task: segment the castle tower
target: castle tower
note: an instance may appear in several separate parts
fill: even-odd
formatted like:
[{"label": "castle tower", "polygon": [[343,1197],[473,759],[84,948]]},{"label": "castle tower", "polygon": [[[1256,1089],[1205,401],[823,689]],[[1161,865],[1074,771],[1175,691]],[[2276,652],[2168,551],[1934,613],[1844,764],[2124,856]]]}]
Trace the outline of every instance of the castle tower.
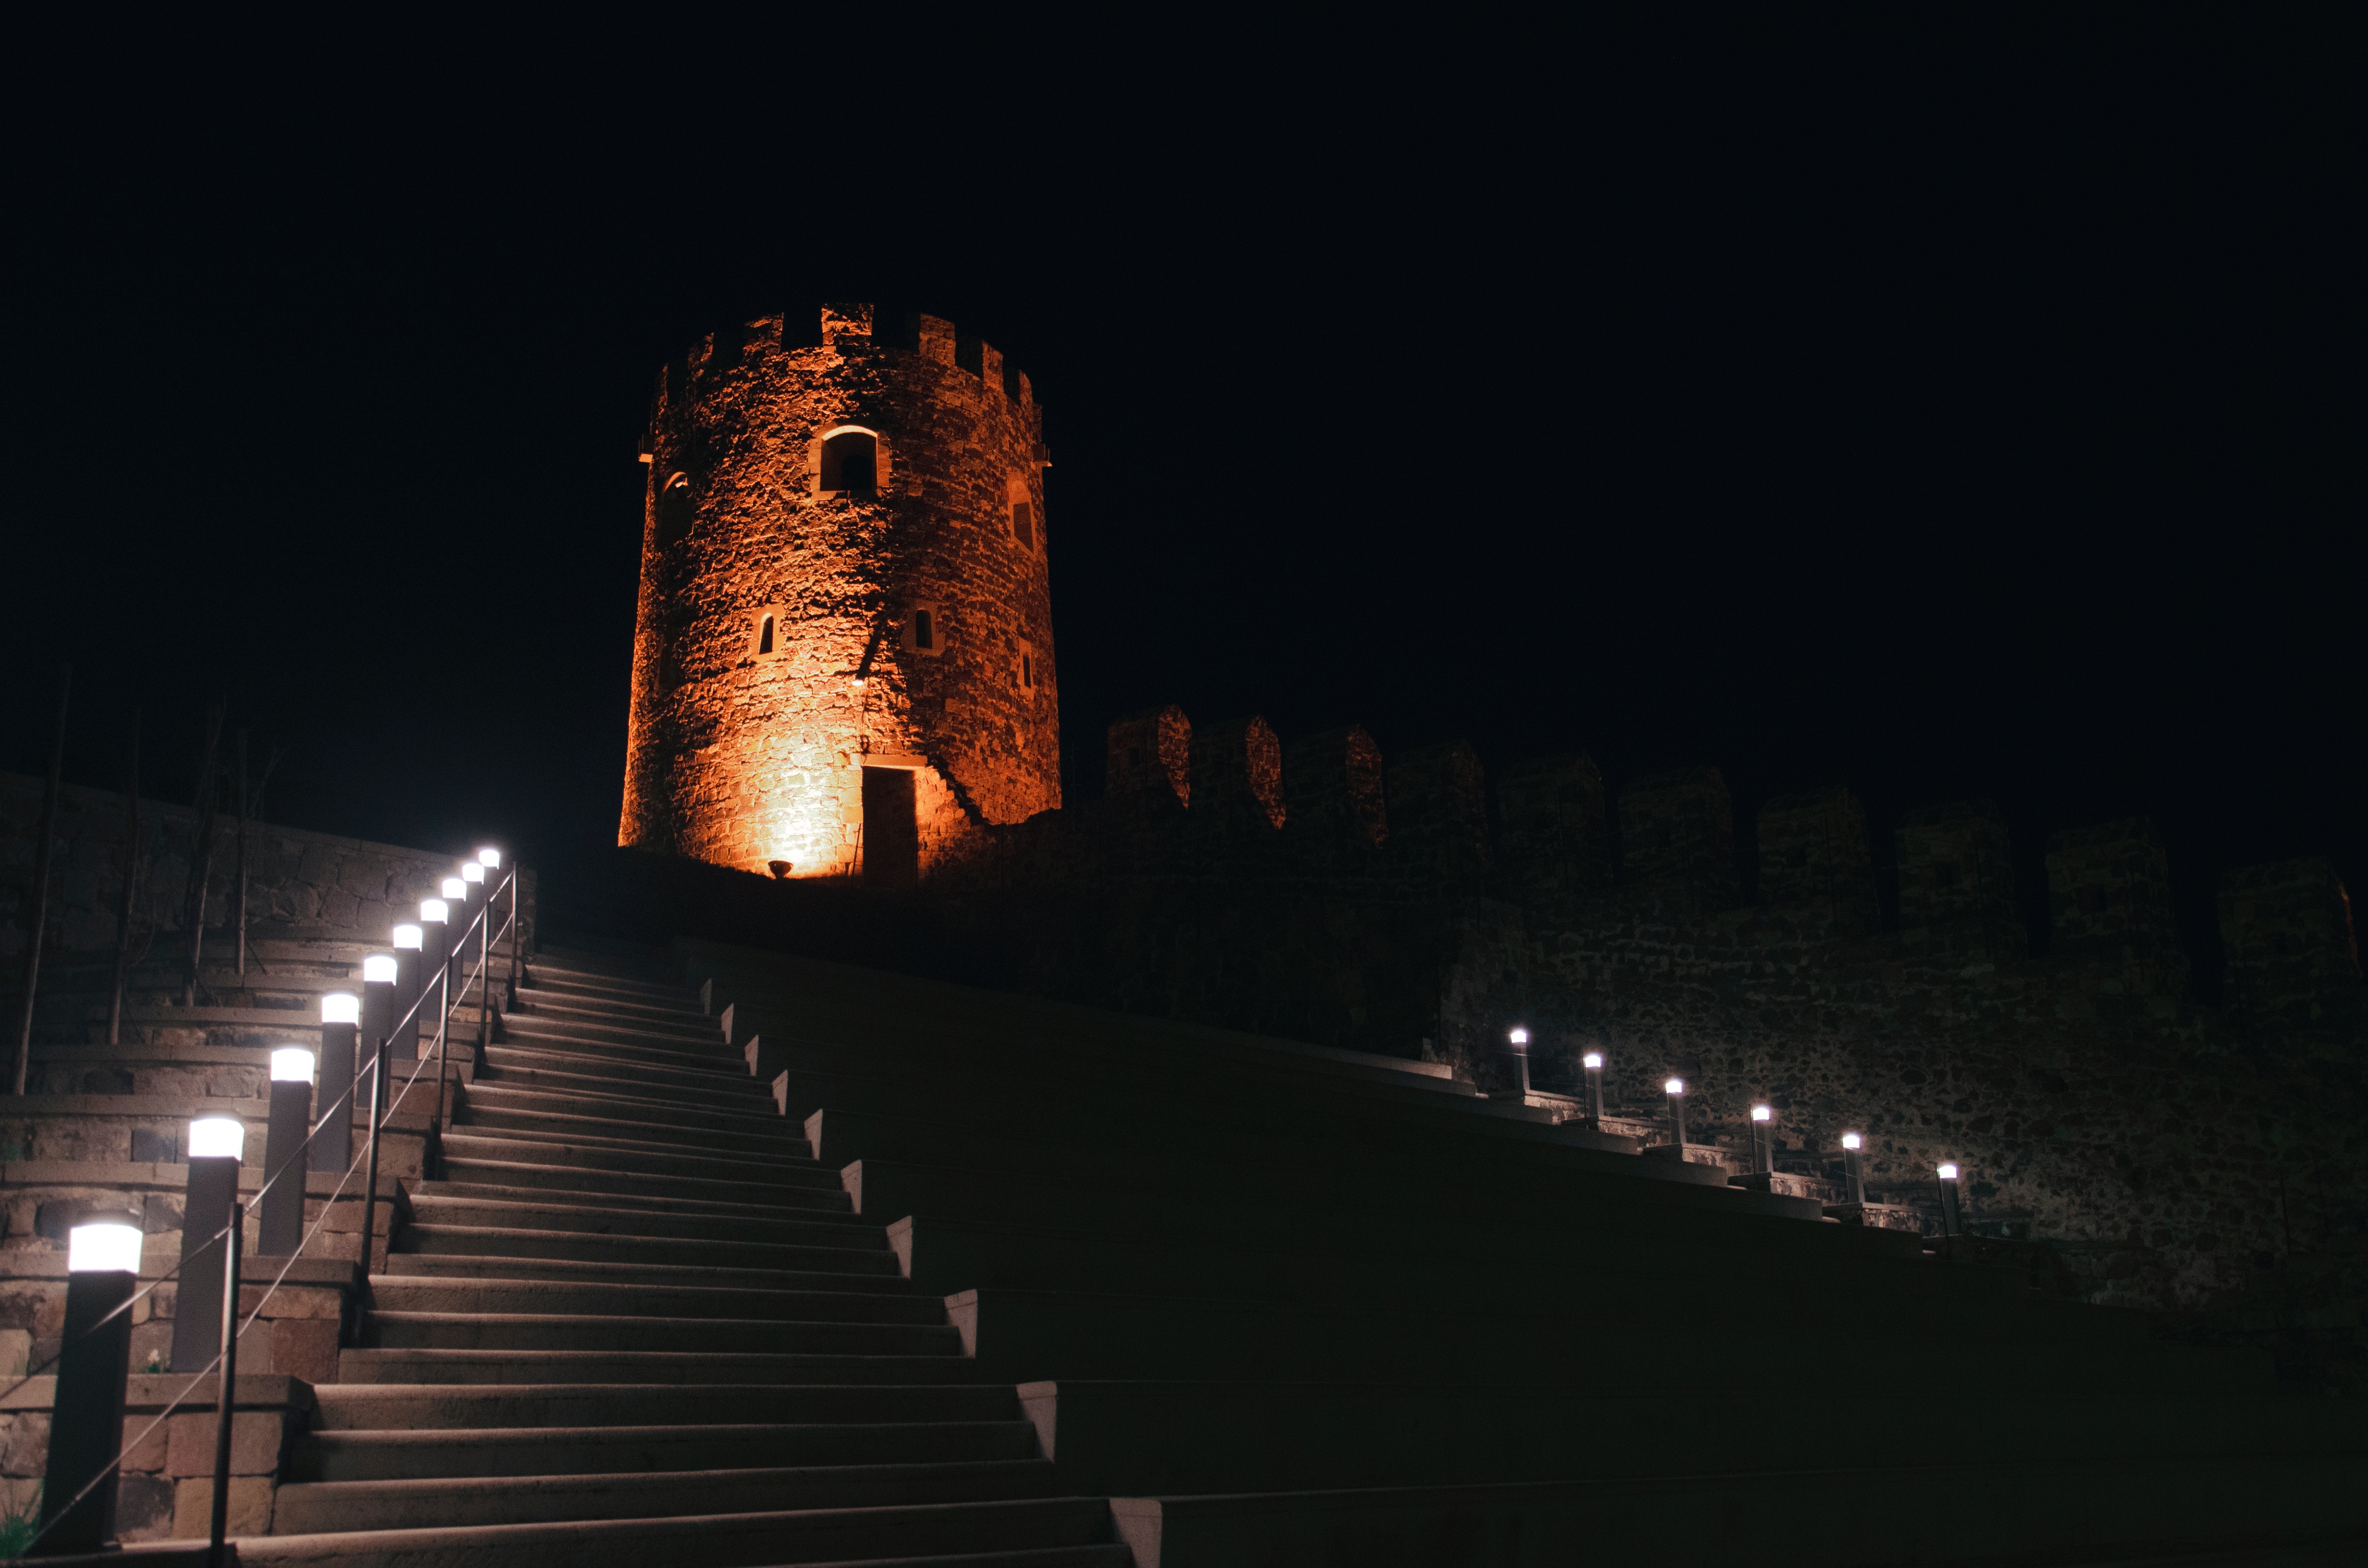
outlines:
[{"label": "castle tower", "polygon": [[1060,804],[1056,679],[1048,591],[1042,423],[1028,383],[990,347],[928,315],[875,324],[871,305],[825,305],[819,344],[783,317],[718,334],[663,369],[642,451],[648,472],[620,843],[787,877],[862,874],[885,884],[907,881],[956,854],[977,824],[1015,822]]}]

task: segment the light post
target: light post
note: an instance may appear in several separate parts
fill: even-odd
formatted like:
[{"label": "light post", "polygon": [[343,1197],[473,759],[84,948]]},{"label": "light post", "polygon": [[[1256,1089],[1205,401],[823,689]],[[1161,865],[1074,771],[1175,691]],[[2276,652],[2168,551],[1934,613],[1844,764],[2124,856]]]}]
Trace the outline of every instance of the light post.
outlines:
[{"label": "light post", "polygon": [[1684,1106],[1685,1084],[1681,1078],[1672,1075],[1665,1081],[1664,1091],[1667,1097],[1675,1148],[1680,1160],[1684,1158],[1685,1138]]},{"label": "light post", "polygon": [[[421,925],[424,934],[419,994],[423,1001],[422,1008],[415,1014],[415,1028],[409,1031],[413,1060],[419,1059],[423,1036],[427,1027],[423,999],[431,986],[442,984],[450,973],[445,967],[449,960],[450,938],[450,907],[445,899],[427,899],[421,903]],[[441,999],[442,1007],[449,1012],[449,992]]]},{"label": "light post", "polygon": [[390,1055],[396,1060],[416,1060],[418,1031],[417,1017],[414,1006],[423,994],[425,967],[425,926],[406,923],[393,926],[392,936],[395,962],[394,986],[390,999],[393,1017],[404,1019],[400,1028],[386,1037],[363,1036],[362,1048],[369,1060],[375,1060],[376,1047],[381,1038],[390,1041]]},{"label": "light post", "polygon": [[[323,997],[319,1078],[322,1108],[318,1131],[308,1152],[308,1170],[342,1173],[350,1163],[350,1124],[353,1107],[350,1094],[357,1078],[359,1038],[367,1026],[382,1035],[391,1020],[387,1012],[393,985],[395,960],[389,954],[365,957],[363,994],[355,1017],[346,1017],[345,993],[331,993]],[[342,1094],[346,1097],[334,1112],[329,1108]],[[364,1018],[375,1018],[372,1026],[364,1025]]]},{"label": "light post", "polygon": [[[225,1256],[222,1238],[216,1235],[231,1220],[243,1158],[245,1124],[233,1116],[208,1116],[192,1120],[188,1131],[188,1173],[187,1178],[171,1365],[175,1372],[196,1373],[211,1361],[219,1337],[222,1277]],[[240,1246],[242,1240],[234,1232],[227,1240],[231,1247]]]},{"label": "light post", "polygon": [[[517,1004],[517,984],[519,970],[520,945],[522,935],[517,921],[518,903],[517,879],[514,872],[510,881],[509,942],[509,961],[505,994],[504,1011],[515,1010]],[[477,858],[485,868],[489,877],[502,866],[502,853],[497,847],[483,846],[477,852]]]},{"label": "light post", "polygon": [[1529,1048],[1530,1035],[1526,1028],[1517,1027],[1510,1030],[1508,1037],[1515,1063],[1519,1093],[1525,1104],[1530,1094],[1531,1085],[1529,1063]]},{"label": "light post", "polygon": [[1600,1126],[1605,1115],[1602,1086],[1603,1055],[1600,1051],[1589,1051],[1583,1057],[1588,1114]]},{"label": "light post", "polygon": [[1953,1162],[1943,1162],[1936,1169],[1941,1198],[1942,1233],[1944,1237],[1952,1237],[1960,1233],[1959,1166]]},{"label": "light post", "polygon": [[[310,1131],[315,1053],[302,1047],[284,1047],[271,1051],[269,1110],[263,1176],[268,1187],[260,1199],[257,1253],[273,1256],[291,1256],[301,1247],[304,1216],[305,1174],[299,1157]],[[336,992],[323,998],[324,1019],[350,1024],[359,1015],[359,998]]]},{"label": "light post", "polygon": [[1764,1103],[1757,1103],[1750,1108],[1753,1174],[1773,1176],[1772,1107]]},{"label": "light post", "polygon": [[1850,1203],[1863,1206],[1866,1202],[1863,1176],[1861,1135],[1854,1131],[1842,1133],[1841,1142],[1845,1157],[1846,1177]]},{"label": "light post", "polygon": [[41,1506],[41,1548],[45,1555],[101,1551],[114,1547],[119,1476],[116,1461],[121,1446],[130,1358],[131,1312],[123,1310],[136,1290],[143,1233],[139,1217],[118,1210],[95,1208],[69,1231],[68,1284]]}]

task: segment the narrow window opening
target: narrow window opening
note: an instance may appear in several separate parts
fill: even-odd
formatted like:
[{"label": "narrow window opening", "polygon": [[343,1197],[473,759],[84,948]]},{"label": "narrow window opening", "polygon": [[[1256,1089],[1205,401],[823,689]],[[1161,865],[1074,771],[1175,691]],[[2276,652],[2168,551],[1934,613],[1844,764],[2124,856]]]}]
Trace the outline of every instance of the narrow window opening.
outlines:
[{"label": "narrow window opening", "polygon": [[858,431],[847,431],[831,437],[824,445],[821,456],[819,487],[822,491],[871,494],[876,490],[876,440],[871,434]]},{"label": "narrow window opening", "polygon": [[935,648],[933,619],[930,611],[925,609],[915,612],[914,624],[916,646],[923,651]]},{"label": "narrow window opening", "polygon": [[775,631],[773,617],[768,614],[763,617],[760,629],[757,652],[760,655],[773,653]]},{"label": "narrow window opening", "polygon": [[1032,675],[1032,655],[1023,653],[1020,657],[1020,685],[1023,689],[1032,689],[1034,684]]},{"label": "narrow window opening", "polygon": [[1033,547],[1033,518],[1031,503],[1021,501],[1012,504],[1012,529],[1015,538],[1024,545]]}]

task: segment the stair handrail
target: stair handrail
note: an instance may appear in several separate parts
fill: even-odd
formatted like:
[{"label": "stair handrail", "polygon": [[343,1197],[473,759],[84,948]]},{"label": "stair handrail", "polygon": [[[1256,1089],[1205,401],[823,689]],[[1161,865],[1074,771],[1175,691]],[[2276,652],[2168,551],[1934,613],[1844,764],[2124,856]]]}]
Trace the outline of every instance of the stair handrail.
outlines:
[{"label": "stair handrail", "polygon": [[[217,1400],[213,1489],[208,1561],[211,1568],[224,1568],[237,1342],[253,1325],[301,1256],[327,1222],[357,1168],[368,1165],[359,1259],[365,1284],[372,1268],[381,1129],[393,1118],[429,1063],[424,1052],[381,1117],[378,1105],[385,1089],[390,1040],[412,1024],[432,994],[426,984],[407,1009],[378,1037],[370,1059],[318,1117],[302,1141],[276,1170],[268,1170],[253,1199],[241,1199],[233,1185],[227,1222],[152,1281],[89,1324],[0,1392],[0,1403],[65,1358],[66,1355],[176,1276],[187,1264],[219,1243],[226,1243],[221,1344],[215,1354],[140,1433],[61,1506],[43,1505],[44,1518],[22,1550],[26,1554],[120,1466],[218,1367],[221,1370]],[[240,1320],[242,1239],[245,1218],[290,1169],[307,1169],[313,1142],[340,1112],[347,1117],[365,1074],[371,1079],[367,1149],[351,1158],[327,1202],[241,1324]],[[512,866],[450,946],[433,985],[439,1003],[436,1042],[439,1119],[448,1092],[450,1025],[454,971],[472,933],[478,937],[478,963],[465,983],[480,986],[480,1041],[490,1027],[491,911],[505,890],[510,898],[502,935],[511,942],[505,1008],[514,1005],[520,970],[518,869]]]}]

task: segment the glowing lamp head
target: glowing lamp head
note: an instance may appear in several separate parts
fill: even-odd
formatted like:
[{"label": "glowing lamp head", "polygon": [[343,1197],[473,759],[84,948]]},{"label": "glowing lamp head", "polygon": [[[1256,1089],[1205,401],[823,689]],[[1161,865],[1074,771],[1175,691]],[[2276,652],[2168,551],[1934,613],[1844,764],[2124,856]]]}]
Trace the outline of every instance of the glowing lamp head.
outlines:
[{"label": "glowing lamp head", "polygon": [[392,937],[393,945],[400,949],[420,950],[423,945],[423,934],[420,926],[405,923],[393,926]]},{"label": "glowing lamp head", "polygon": [[365,983],[392,983],[396,978],[397,971],[395,959],[392,955],[373,954],[366,956],[363,961],[363,978]]},{"label": "glowing lamp head", "polygon": [[272,1051],[270,1061],[270,1076],[273,1083],[311,1083],[313,1075],[314,1053],[301,1047],[278,1048]]},{"label": "glowing lamp head", "polygon": [[359,1003],[358,998],[348,993],[334,992],[324,994],[322,998],[322,1021],[325,1024],[347,1023],[359,1023]]},{"label": "glowing lamp head", "polygon": [[1937,1167],[1937,1173],[1941,1180],[1949,1181],[1956,1180],[1959,1176],[1959,1168],[1957,1165],[1952,1163],[1943,1163]]},{"label": "glowing lamp head", "polygon": [[467,884],[459,877],[449,877],[442,880],[439,891],[446,901],[456,901],[465,899],[467,892]]},{"label": "glowing lamp head", "polygon": [[1764,1124],[1772,1121],[1772,1108],[1763,1104],[1756,1104],[1750,1108],[1750,1118],[1753,1122]]},{"label": "glowing lamp head", "polygon": [[1604,1059],[1600,1052],[1589,1051],[1583,1056],[1583,1064],[1586,1069],[1591,1071],[1598,1071],[1602,1069]]},{"label": "glowing lamp head", "polygon": [[140,1267],[142,1241],[142,1227],[126,1217],[108,1216],[72,1225],[69,1233],[69,1273],[127,1272],[136,1274]]},{"label": "glowing lamp head", "polygon": [[1526,1046],[1530,1040],[1529,1031],[1524,1028],[1514,1028],[1509,1034],[1510,1042],[1516,1046]]},{"label": "glowing lamp head", "polygon": [[1664,1085],[1665,1094],[1672,1096],[1682,1095],[1685,1091],[1685,1085],[1680,1077],[1672,1076],[1666,1080]]},{"label": "glowing lamp head", "polygon": [[449,920],[450,909],[447,903],[440,899],[426,899],[421,902],[420,910],[421,921],[430,923],[444,923]]},{"label": "glowing lamp head", "polygon": [[1862,1140],[1861,1134],[1854,1132],[1845,1132],[1841,1138],[1842,1146],[1847,1150],[1856,1151],[1862,1148]]},{"label": "glowing lamp head", "polygon": [[188,1125],[187,1142],[188,1155],[191,1158],[218,1158],[243,1159],[245,1124],[234,1117],[211,1116],[193,1119]]},{"label": "glowing lamp head", "polygon": [[461,875],[465,882],[473,883],[483,883],[485,876],[485,868],[481,862],[468,861],[461,865]]},{"label": "glowing lamp head", "polygon": [[485,846],[477,850],[477,860],[483,866],[488,869],[497,869],[501,864],[501,852],[496,847]]}]

